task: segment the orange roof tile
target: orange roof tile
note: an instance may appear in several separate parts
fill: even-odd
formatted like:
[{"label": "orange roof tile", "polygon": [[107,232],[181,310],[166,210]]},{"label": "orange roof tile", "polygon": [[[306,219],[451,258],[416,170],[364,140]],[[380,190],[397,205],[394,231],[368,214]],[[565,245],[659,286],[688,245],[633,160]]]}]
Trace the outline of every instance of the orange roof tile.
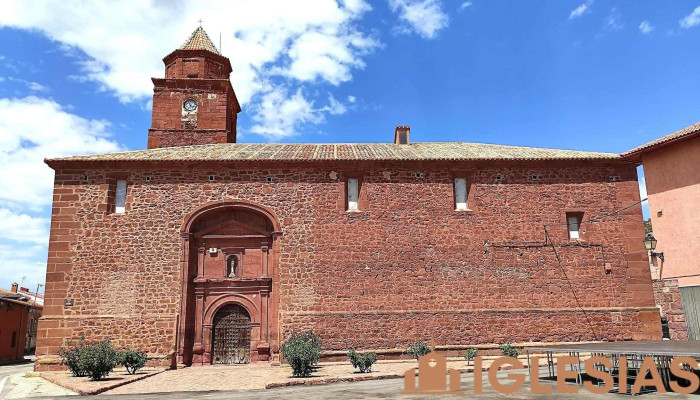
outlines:
[{"label": "orange roof tile", "polygon": [[637,147],[622,154],[622,158],[634,158],[644,153],[646,153],[682,140],[686,140],[700,135],[700,122],[697,123],[660,138]]},{"label": "orange roof tile", "polygon": [[612,153],[566,150],[461,142],[414,142],[410,144],[400,145],[389,143],[307,144],[252,143],[209,144],[205,145],[171,147],[122,152],[46,159],[48,163],[55,161],[234,161],[338,161],[443,160],[613,160],[620,159],[618,154]]},{"label": "orange roof tile", "polygon": [[206,50],[214,53],[220,56],[220,52],[216,48],[203,28],[200,25],[191,35],[180,47],[181,50]]}]

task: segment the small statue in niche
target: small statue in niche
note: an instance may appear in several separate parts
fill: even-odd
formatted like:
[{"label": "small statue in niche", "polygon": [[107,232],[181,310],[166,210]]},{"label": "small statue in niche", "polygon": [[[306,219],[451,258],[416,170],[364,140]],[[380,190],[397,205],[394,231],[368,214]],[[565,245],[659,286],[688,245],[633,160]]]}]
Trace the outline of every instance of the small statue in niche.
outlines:
[{"label": "small statue in niche", "polygon": [[227,277],[233,278],[237,276],[236,275],[238,267],[238,257],[237,255],[233,255],[229,257],[228,262],[228,270]]}]

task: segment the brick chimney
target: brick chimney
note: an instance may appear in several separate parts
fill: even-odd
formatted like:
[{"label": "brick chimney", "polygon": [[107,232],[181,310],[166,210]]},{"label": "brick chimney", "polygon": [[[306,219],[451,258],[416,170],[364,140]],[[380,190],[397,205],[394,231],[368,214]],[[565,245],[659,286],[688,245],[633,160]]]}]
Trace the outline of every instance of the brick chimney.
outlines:
[{"label": "brick chimney", "polygon": [[25,287],[20,287],[19,290],[20,292],[25,293],[29,293],[29,289]]},{"label": "brick chimney", "polygon": [[13,293],[17,293],[18,291],[18,283],[14,282],[13,284],[12,282],[11,288],[11,292]]},{"label": "brick chimney", "polygon": [[409,144],[410,142],[410,126],[397,126],[395,129],[395,134],[394,143],[397,144]]}]

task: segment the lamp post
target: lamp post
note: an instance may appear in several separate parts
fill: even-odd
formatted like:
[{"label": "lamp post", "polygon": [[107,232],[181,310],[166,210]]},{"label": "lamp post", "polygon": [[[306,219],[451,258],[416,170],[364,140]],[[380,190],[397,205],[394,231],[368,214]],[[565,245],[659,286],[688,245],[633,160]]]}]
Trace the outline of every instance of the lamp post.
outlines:
[{"label": "lamp post", "polygon": [[664,261],[664,257],[663,252],[657,253],[655,250],[657,246],[658,241],[655,238],[651,232],[647,233],[643,241],[645,248],[649,251],[652,256],[656,256],[657,257],[662,261]]}]

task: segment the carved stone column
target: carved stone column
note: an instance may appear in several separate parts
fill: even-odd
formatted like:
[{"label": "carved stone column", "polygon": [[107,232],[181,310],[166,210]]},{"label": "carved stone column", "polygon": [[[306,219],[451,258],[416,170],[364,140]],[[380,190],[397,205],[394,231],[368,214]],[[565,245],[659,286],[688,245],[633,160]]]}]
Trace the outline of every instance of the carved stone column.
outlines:
[{"label": "carved stone column", "polygon": [[196,295],[195,318],[194,341],[193,352],[195,355],[195,362],[202,362],[201,356],[204,352],[203,341],[203,328],[202,323],[204,308],[204,293],[198,292]]},{"label": "carved stone column", "polygon": [[264,277],[268,277],[269,275],[269,248],[266,243],[261,247],[261,253],[262,261],[261,266],[262,264],[262,272]]},{"label": "carved stone column", "polygon": [[271,352],[270,354],[269,333],[269,290],[265,289],[260,290],[261,300],[261,337],[262,341],[257,346],[258,357],[260,361],[266,361],[270,360]]},{"label": "carved stone column", "polygon": [[205,275],[205,267],[206,247],[202,246],[198,248],[197,278],[203,278]]},{"label": "carved stone column", "polygon": [[176,339],[177,353],[177,364],[183,365],[189,362],[190,355],[186,353],[186,338],[188,329],[187,324],[187,298],[190,293],[188,293],[189,275],[190,247],[192,235],[187,232],[181,232],[181,243],[182,249],[180,261],[182,282],[181,287],[181,307],[177,330],[178,338]]},{"label": "carved stone column", "polygon": [[204,350],[202,357],[202,364],[211,364],[213,351],[214,351],[213,346],[213,330],[211,324],[204,324],[202,331],[203,341],[202,346]]}]

